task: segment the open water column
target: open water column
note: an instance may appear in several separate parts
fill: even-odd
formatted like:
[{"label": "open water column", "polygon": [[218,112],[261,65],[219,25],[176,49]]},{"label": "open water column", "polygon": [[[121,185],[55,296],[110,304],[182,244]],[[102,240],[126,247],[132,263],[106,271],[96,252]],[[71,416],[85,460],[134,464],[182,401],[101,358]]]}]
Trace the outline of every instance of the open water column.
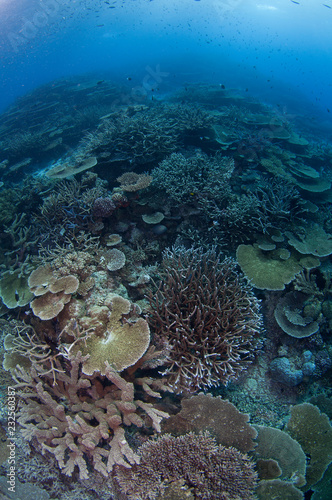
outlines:
[{"label": "open water column", "polygon": [[331,406],[332,344],[332,155],[331,92],[332,2],[323,0],[0,0],[0,499],[164,500],[168,499],[255,500],[327,500],[331,498],[332,450]]}]

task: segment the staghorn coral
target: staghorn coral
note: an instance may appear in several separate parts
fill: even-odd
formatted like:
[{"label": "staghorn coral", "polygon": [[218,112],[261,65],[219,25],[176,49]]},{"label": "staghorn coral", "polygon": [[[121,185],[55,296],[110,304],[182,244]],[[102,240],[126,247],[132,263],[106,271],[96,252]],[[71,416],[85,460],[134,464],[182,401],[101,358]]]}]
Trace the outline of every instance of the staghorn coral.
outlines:
[{"label": "staghorn coral", "polygon": [[224,200],[230,193],[229,181],[234,169],[234,161],[218,154],[211,158],[204,154],[198,153],[194,156],[187,158],[183,155],[179,153],[173,153],[152,170],[152,186],[165,190],[167,194],[171,197],[173,203],[179,204],[186,202],[191,201],[193,195],[198,195],[202,200],[202,206],[205,199]]},{"label": "staghorn coral", "polygon": [[243,241],[254,232],[264,233],[265,234],[275,228],[281,229],[289,227],[290,222],[302,219],[304,214],[303,201],[294,186],[286,182],[282,184],[273,179],[260,180],[256,188],[231,200],[225,209],[221,210],[218,218],[221,228],[232,240]]},{"label": "staghorn coral", "polygon": [[34,225],[38,226],[38,230],[42,237],[43,246],[47,246],[53,249],[57,245],[63,245],[66,238],[72,240],[84,231],[90,232],[93,228],[94,224],[93,217],[93,209],[95,201],[100,198],[105,198],[108,192],[105,187],[105,182],[96,176],[85,174],[79,182],[75,179],[58,182],[46,197],[44,197],[43,202],[38,209],[33,215],[33,221]]},{"label": "staghorn coral", "polygon": [[257,475],[254,469],[254,464],[249,457],[232,447],[228,448],[217,444],[214,438],[207,433],[196,435],[191,432],[182,436],[176,437],[166,434],[154,441],[148,441],[137,450],[141,461],[130,469],[116,468],[116,477],[122,492],[127,494],[128,500],[152,500],[158,498],[158,494],[162,494],[168,484],[183,479],[186,485],[193,488],[195,499],[226,500],[255,500],[254,490],[256,485]]},{"label": "staghorn coral", "polygon": [[175,109],[166,116],[165,111],[169,107],[158,104],[152,108],[144,107],[140,108],[129,106],[125,109],[121,109],[101,120],[100,124],[93,133],[88,133],[83,139],[77,154],[83,157],[96,154],[98,156],[106,152],[111,152],[111,161],[127,162],[132,167],[138,165],[144,165],[158,161],[175,150],[177,146],[179,131],[177,110]]},{"label": "staghorn coral", "polygon": [[165,110],[165,115],[174,120],[174,116],[178,127],[182,134],[185,134],[189,132],[194,133],[200,134],[204,130],[210,127],[215,121],[215,117],[206,110],[196,106],[181,104],[174,105],[169,105]]},{"label": "staghorn coral", "polygon": [[144,413],[150,417],[154,429],[158,432],[160,428],[160,420],[168,415],[157,409],[150,403],[134,399],[134,385],[123,378],[107,364],[105,370],[105,377],[95,378],[82,374],[81,367],[86,358],[79,351],[75,357],[67,360],[60,356],[51,369],[46,360],[42,366],[33,363],[29,372],[18,365],[12,376],[17,383],[16,391],[20,399],[20,408],[16,418],[22,429],[23,437],[29,441],[44,454],[48,452],[54,455],[62,472],[71,477],[77,465],[81,479],[87,479],[89,475],[88,471],[91,466],[107,478],[116,463],[128,468],[140,459],[126,441],[124,426],[142,427]]},{"label": "staghorn coral", "polygon": [[230,258],[221,261],[214,250],[205,252],[200,248],[187,250],[183,247],[174,247],[165,251],[163,255],[162,270],[165,276],[155,295],[150,291],[149,299],[151,308],[149,321],[154,334],[154,342],[159,343],[167,342],[171,345],[171,350],[165,373],[168,378],[168,383],[178,391],[188,390],[192,392],[202,388],[227,384],[229,380],[237,378],[242,370],[252,361],[255,352],[261,345],[259,338],[262,320],[259,311],[259,303],[248,285],[235,269],[236,263]]},{"label": "staghorn coral", "polygon": [[40,341],[33,327],[29,325],[23,325],[18,322],[7,325],[11,327],[11,332],[6,335],[4,339],[4,345],[5,353],[3,361],[3,368],[7,371],[13,372],[18,364],[24,368],[30,368],[34,363],[34,367],[43,371],[43,366],[46,361],[50,365],[52,370],[54,369],[54,362],[52,350],[48,344]]},{"label": "staghorn coral", "polygon": [[[5,140],[2,145],[2,149],[6,152],[6,155],[12,160],[16,159],[20,160],[25,157],[32,156],[39,154],[41,149],[47,145],[50,139],[41,131],[32,132],[24,131],[15,134],[9,135]],[[28,131],[31,127],[27,127]]]}]

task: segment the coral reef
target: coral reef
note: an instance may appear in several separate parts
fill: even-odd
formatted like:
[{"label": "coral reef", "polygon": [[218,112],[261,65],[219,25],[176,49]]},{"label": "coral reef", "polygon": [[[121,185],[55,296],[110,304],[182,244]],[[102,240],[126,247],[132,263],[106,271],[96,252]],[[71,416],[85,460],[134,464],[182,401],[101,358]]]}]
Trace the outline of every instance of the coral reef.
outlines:
[{"label": "coral reef", "polygon": [[256,445],[255,440],[257,432],[253,426],[249,424],[249,415],[241,413],[232,403],[219,397],[213,397],[209,394],[200,394],[181,401],[181,411],[174,416],[170,416],[167,420],[163,421],[162,426],[163,431],[179,434],[193,431],[197,433],[202,429],[208,430],[216,439],[217,443],[229,447],[234,447],[240,451],[246,453],[253,450]]},{"label": "coral reef", "polygon": [[280,472],[279,476],[282,481],[291,481],[295,486],[300,487],[306,484],[305,475],[306,477],[306,455],[298,442],[293,439],[285,432],[271,427],[261,426],[254,426],[258,432],[257,445],[252,454],[257,459],[274,459],[280,468]]},{"label": "coral reef", "polygon": [[230,379],[236,379],[252,360],[256,351],[260,347],[261,317],[259,311],[259,303],[252,293],[245,280],[236,272],[234,260],[226,259],[222,262],[214,250],[204,252],[200,248],[186,250],[182,247],[175,247],[165,251],[163,255],[163,268],[165,276],[156,293],[149,296],[151,310],[149,318],[155,343],[168,343],[171,348],[166,372],[168,383],[178,391],[191,391],[227,383]]},{"label": "coral reef", "polygon": [[321,306],[317,300],[316,304],[309,300],[308,296],[299,292],[295,291],[287,293],[282,299],[280,299],[274,312],[277,323],[287,334],[297,338],[302,338],[307,337],[315,333],[319,330],[319,318],[321,310]]},{"label": "coral reef", "polygon": [[43,453],[48,452],[54,455],[61,470],[70,477],[77,465],[81,479],[87,478],[90,464],[106,477],[116,463],[128,467],[139,460],[138,456],[130,447],[126,439],[123,425],[127,426],[134,425],[140,427],[145,423],[139,413],[140,408],[151,417],[153,427],[158,431],[160,419],[168,415],[156,409],[149,403],[134,399],[134,387],[132,383],[127,382],[108,365],[105,366],[105,374],[108,384],[103,385],[103,379],[88,377],[81,372],[81,365],[87,359],[78,352],[75,357],[71,358],[69,366],[60,362],[58,357],[53,366],[47,370],[48,357],[43,361],[43,371],[33,363],[29,372],[18,366],[13,376],[17,384],[16,388],[23,402],[18,414],[18,422],[22,427],[23,436],[30,441],[34,440],[36,446]]},{"label": "coral reef", "polygon": [[197,195],[202,198],[224,199],[229,191],[229,187],[228,182],[234,169],[234,164],[232,160],[219,154],[214,157],[210,158],[205,155],[197,153],[192,158],[187,158],[182,154],[178,153],[174,153],[152,170],[153,186],[165,190],[168,195],[172,198],[173,202],[179,204],[183,202],[189,201],[192,196]]},{"label": "coral reef", "polygon": [[[0,116],[0,333],[3,342],[0,426],[2,446],[6,419],[6,386],[15,387],[17,403],[17,492],[60,499],[121,500],[138,497],[171,500],[202,498],[301,498],[326,499],[331,476],[330,425],[325,414],[331,417],[332,315],[331,252],[331,149],[301,116],[292,118],[250,97],[219,85],[195,84],[167,96],[155,89],[152,100],[133,97],[131,83],[124,86],[82,75],[49,83],[22,97]],[[1,489],[9,469],[8,461],[0,465]],[[209,389],[213,394],[191,395]],[[236,478],[229,475],[237,463]],[[156,440],[158,431],[168,434]],[[311,456],[305,465],[304,454]]]},{"label": "coral reef", "polygon": [[327,468],[332,460],[332,427],[327,416],[319,411],[317,407],[309,403],[303,403],[295,406],[291,408],[291,413],[290,418],[287,424],[287,430],[293,438],[299,442],[306,454],[310,456],[310,462],[307,467],[306,478],[306,491],[311,486],[321,480]]},{"label": "coral reef", "polygon": [[176,437],[167,434],[154,441],[150,441],[142,445],[139,449],[140,463],[130,469],[124,470],[118,467],[116,473],[116,478],[123,492],[126,493],[128,499],[135,499],[139,496],[143,500],[159,498],[158,494],[163,492],[165,484],[184,479],[185,484],[193,488],[194,496],[201,499],[208,498],[218,500],[235,500],[240,497],[244,500],[255,499],[254,492],[257,476],[254,470],[254,465],[247,455],[242,454],[234,448],[229,448],[216,444],[215,440],[207,433],[198,435],[191,433]]},{"label": "coral reef", "polygon": [[242,270],[253,285],[257,288],[271,290],[283,290],[286,284],[290,283],[303,268],[299,259],[290,254],[286,261],[277,251],[273,252],[265,252],[256,245],[242,245],[237,248],[236,256]]},{"label": "coral reef", "polygon": [[134,192],[141,190],[147,187],[151,184],[152,180],[152,176],[145,174],[138,174],[134,172],[127,172],[119,176],[116,180],[120,183],[120,187],[123,191]]},{"label": "coral reef", "polygon": [[110,365],[116,371],[120,372],[136,363],[144,354],[150,344],[150,333],[147,321],[136,315],[137,307],[128,300],[118,295],[110,295],[102,306],[95,306],[90,309],[89,315],[77,318],[77,327],[82,326],[82,330],[75,340],[74,345],[70,344],[66,349],[75,357],[77,350],[81,350],[83,354],[89,357],[82,362],[82,372],[88,375],[92,375],[96,372],[105,375],[106,364]]}]

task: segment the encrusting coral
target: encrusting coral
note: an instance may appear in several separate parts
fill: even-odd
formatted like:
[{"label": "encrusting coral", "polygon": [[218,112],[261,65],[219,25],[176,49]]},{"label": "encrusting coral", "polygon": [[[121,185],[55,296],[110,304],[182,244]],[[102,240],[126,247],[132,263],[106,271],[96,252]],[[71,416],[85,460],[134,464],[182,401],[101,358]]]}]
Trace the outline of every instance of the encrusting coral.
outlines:
[{"label": "encrusting coral", "polygon": [[259,311],[259,302],[253,294],[250,287],[236,270],[236,263],[230,258],[221,261],[214,250],[205,252],[200,248],[187,250],[183,247],[175,247],[164,252],[162,265],[165,276],[156,293],[149,296],[151,309],[149,321],[156,344],[165,342],[170,345],[170,353],[166,373],[168,382],[177,392],[186,391],[194,392],[199,389],[226,384],[229,380],[237,378],[240,373],[252,360],[256,351],[262,345],[259,338],[262,321]]}]

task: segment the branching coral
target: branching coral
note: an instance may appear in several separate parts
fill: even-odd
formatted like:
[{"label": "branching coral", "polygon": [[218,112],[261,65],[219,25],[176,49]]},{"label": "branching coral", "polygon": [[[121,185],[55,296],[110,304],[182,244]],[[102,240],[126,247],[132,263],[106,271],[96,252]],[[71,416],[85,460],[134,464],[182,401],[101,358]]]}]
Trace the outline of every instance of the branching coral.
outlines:
[{"label": "branching coral", "polygon": [[175,109],[171,120],[169,116],[165,116],[165,109],[161,104],[150,109],[146,107],[142,108],[128,107],[127,109],[116,112],[102,120],[99,126],[94,133],[87,134],[81,143],[81,155],[85,156],[93,154],[100,155],[106,151],[111,153],[111,161],[130,161],[131,166],[145,164],[160,160],[164,155],[169,154],[176,149],[179,130],[176,129],[177,114]]},{"label": "branching coral", "polygon": [[42,236],[44,245],[47,244],[52,248],[57,244],[63,244],[65,237],[71,234],[77,236],[80,231],[92,231],[94,223],[92,218],[94,205],[97,199],[107,197],[107,191],[105,187],[105,182],[97,177],[85,174],[79,182],[75,179],[62,181],[56,185],[56,189],[52,189],[49,195],[44,198],[42,204],[33,216],[34,224],[38,225],[38,229]]},{"label": "branching coral", "polygon": [[154,441],[150,441],[142,445],[139,450],[140,463],[129,469],[117,468],[116,477],[123,491],[130,500],[152,500],[158,498],[158,494],[163,493],[166,484],[183,479],[186,485],[193,487],[195,498],[217,500],[253,500],[257,477],[253,463],[248,456],[231,447],[218,446],[215,440],[208,433],[196,435],[191,433],[176,438],[167,434]]},{"label": "branching coral", "polygon": [[197,195],[201,198],[205,199],[210,197],[218,199],[224,199],[229,193],[229,180],[232,174],[234,167],[234,162],[228,158],[224,158],[219,154],[211,158],[202,154],[197,154],[191,158],[187,158],[183,155],[179,153],[173,153],[152,170],[153,185],[159,189],[164,189],[174,202],[178,204],[189,201],[193,194]]},{"label": "branching coral", "polygon": [[255,352],[260,346],[259,334],[261,329],[261,318],[258,301],[241,275],[237,273],[234,261],[230,259],[220,260],[213,249],[205,253],[200,249],[185,250],[182,246],[164,251],[162,267],[165,276],[156,294],[150,293],[150,324],[155,335],[154,340],[158,344],[167,341],[171,347],[167,371],[169,382],[178,391],[184,390],[195,391],[200,388],[218,386],[238,377],[239,373],[252,361]]},{"label": "branching coral", "polygon": [[139,461],[139,457],[130,447],[126,439],[124,427],[132,425],[140,427],[147,422],[142,418],[144,413],[150,417],[153,427],[156,431],[160,431],[160,420],[168,414],[157,409],[151,404],[134,398],[134,385],[123,378],[107,364],[105,370],[105,377],[99,378],[89,377],[81,373],[82,363],[87,359],[78,352],[75,357],[67,361],[60,357],[56,360],[53,370],[47,368],[42,372],[33,365],[29,372],[18,366],[13,376],[17,384],[16,389],[21,401],[21,406],[16,420],[22,427],[23,436],[30,441],[34,441],[35,446],[41,449],[42,453],[49,452],[55,456],[60,468],[66,475],[71,476],[77,465],[81,479],[87,479],[90,466],[107,477],[115,464],[122,464],[125,468]]}]

